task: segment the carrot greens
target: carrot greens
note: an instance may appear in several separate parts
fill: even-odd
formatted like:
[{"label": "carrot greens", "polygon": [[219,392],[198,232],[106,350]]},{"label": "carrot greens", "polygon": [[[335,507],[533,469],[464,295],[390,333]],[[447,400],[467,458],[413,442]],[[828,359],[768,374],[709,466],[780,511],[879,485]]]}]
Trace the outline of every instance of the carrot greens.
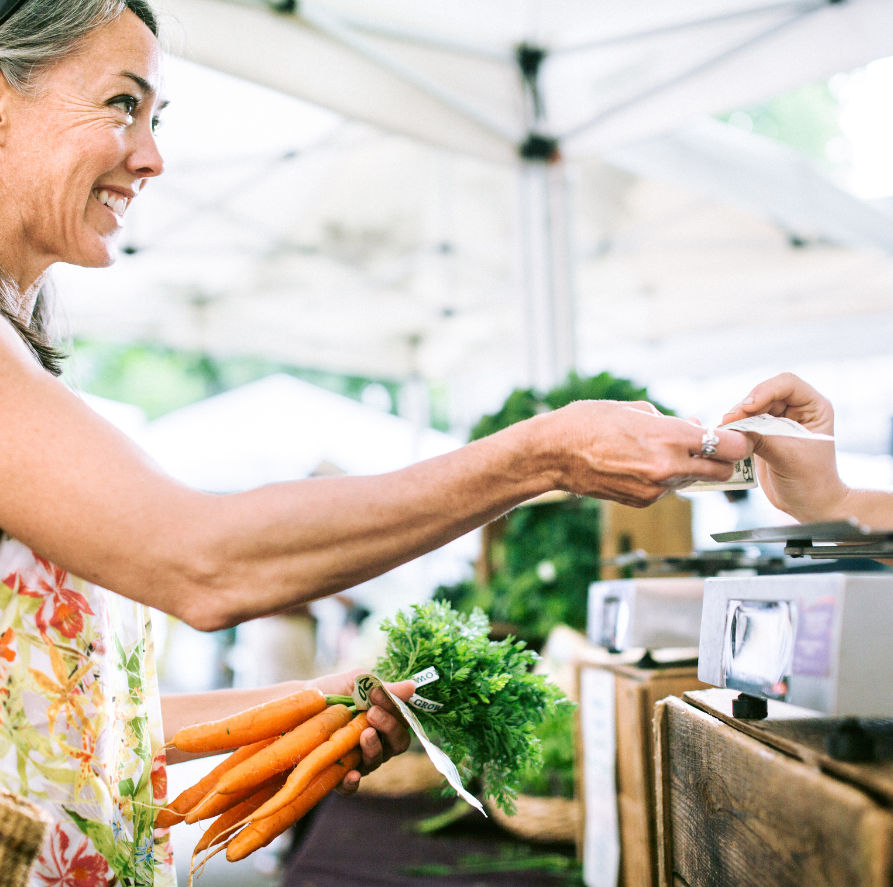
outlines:
[{"label": "carrot greens", "polygon": [[457,765],[464,779],[481,777],[485,795],[510,814],[514,810],[520,772],[542,764],[540,742],[535,733],[536,726],[547,717],[572,706],[554,684],[531,670],[540,657],[513,637],[500,641],[489,641],[489,621],[479,608],[470,614],[456,613],[447,602],[435,601],[398,614],[381,624],[388,646],[376,666],[376,675],[389,682],[405,679],[425,668],[436,667],[440,679],[418,688],[419,695],[444,706],[434,713],[417,709],[415,713],[427,733]]}]

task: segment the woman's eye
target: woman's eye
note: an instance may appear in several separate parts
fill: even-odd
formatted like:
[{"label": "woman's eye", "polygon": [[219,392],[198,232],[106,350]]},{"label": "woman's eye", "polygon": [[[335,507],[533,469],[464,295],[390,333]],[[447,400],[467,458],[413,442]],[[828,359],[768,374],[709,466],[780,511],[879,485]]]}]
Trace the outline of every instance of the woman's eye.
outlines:
[{"label": "woman's eye", "polygon": [[109,103],[120,108],[129,116],[133,114],[138,105],[138,101],[134,96],[124,95],[115,98]]},{"label": "woman's eye", "polygon": [[152,118],[151,125],[151,129],[152,133],[156,133],[161,125],[162,121],[159,117],[156,116]]}]

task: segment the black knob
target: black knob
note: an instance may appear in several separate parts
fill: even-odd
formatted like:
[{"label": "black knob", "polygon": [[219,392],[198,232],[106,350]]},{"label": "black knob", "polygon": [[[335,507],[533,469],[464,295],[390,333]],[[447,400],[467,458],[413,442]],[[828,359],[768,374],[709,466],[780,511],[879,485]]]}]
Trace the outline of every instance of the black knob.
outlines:
[{"label": "black knob", "polygon": [[750,719],[757,720],[766,718],[768,714],[768,707],[767,700],[762,697],[758,697],[743,693],[740,693],[732,702],[733,717],[740,719]]}]

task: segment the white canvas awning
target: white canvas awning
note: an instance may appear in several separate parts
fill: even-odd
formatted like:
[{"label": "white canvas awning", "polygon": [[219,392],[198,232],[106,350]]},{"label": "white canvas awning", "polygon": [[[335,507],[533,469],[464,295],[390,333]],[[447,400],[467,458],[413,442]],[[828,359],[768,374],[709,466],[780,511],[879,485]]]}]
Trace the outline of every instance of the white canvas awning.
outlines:
[{"label": "white canvas awning", "polygon": [[[532,325],[519,292],[530,231],[520,224],[518,163],[513,147],[499,162],[469,145],[439,148],[433,135],[411,139],[311,107],[293,96],[301,90],[280,82],[276,91],[171,57],[167,90],[172,101],[160,138],[168,169],[128,210],[124,256],[113,270],[61,269],[63,301],[74,334],[157,342],[219,355],[258,354],[297,365],[395,379],[425,379],[439,390],[458,428],[497,406],[509,389],[530,379],[523,346]],[[567,212],[575,314],[573,342],[580,371],[614,370],[645,382],[735,372],[819,353],[831,360],[886,353],[893,324],[890,215],[842,191],[806,161],[781,146],[707,119],[680,114],[672,131],[638,129],[637,141],[569,154]],[[524,22],[513,4],[475,3],[477,17],[465,32],[464,4],[394,4],[409,32],[433,24],[437,34],[411,58],[437,58],[454,79],[464,70],[441,44],[461,39],[501,47],[490,67],[506,75],[489,89],[469,76],[481,96],[518,103],[526,95],[510,56],[519,39],[591,38],[584,25],[596,21],[605,34],[626,34],[635,15],[651,25],[722,14],[719,4],[641,4],[599,5],[553,4]],[[746,84],[726,81],[728,104],[720,106],[718,69],[704,69],[699,78],[718,109],[814,76],[819,59],[829,74],[886,51],[888,4],[852,0],[831,7],[841,38],[819,46],[817,32],[803,31],[805,47],[754,65]],[[240,73],[263,82],[265,65],[285,77],[290,69],[261,25],[285,41],[312,28],[262,8],[216,0],[166,0],[183,24],[168,23],[174,46],[195,59],[200,45],[221,47],[219,64],[254,61]],[[660,53],[653,46],[622,64],[618,52],[636,41],[620,41],[610,50],[615,80],[635,80]],[[794,6],[753,4],[725,20],[724,28],[774,15]],[[371,84],[323,77],[310,65],[313,81],[352,100]],[[384,109],[414,126],[424,119],[410,104],[382,100]],[[788,36],[826,14],[819,10],[778,32]],[[551,60],[542,67],[547,103],[561,107],[548,76]],[[369,15],[392,4],[362,4]],[[317,49],[332,41],[312,31]],[[327,7],[350,18],[347,4]],[[614,81],[605,74],[597,95]],[[291,43],[281,53],[301,56]],[[229,28],[239,18],[255,24]]]}]

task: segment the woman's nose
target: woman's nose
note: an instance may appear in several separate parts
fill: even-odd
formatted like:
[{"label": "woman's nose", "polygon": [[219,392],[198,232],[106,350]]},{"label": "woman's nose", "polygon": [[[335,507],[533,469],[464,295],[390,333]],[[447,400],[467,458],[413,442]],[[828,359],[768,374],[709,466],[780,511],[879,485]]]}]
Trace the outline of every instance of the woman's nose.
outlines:
[{"label": "woman's nose", "polygon": [[161,175],[164,170],[164,160],[158,148],[154,133],[149,128],[140,133],[138,142],[129,156],[127,164],[132,173],[144,179]]}]

